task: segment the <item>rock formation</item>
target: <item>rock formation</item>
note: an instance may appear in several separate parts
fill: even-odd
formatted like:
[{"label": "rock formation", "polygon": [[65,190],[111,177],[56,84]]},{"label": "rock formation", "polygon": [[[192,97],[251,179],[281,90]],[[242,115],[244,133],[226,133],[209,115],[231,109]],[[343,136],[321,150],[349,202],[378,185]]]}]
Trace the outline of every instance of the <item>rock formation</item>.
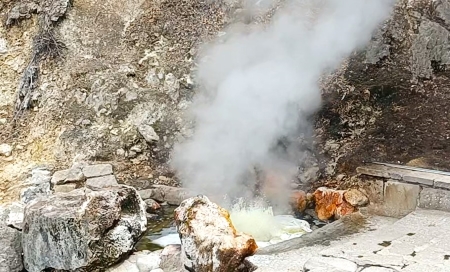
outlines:
[{"label": "rock formation", "polygon": [[51,268],[59,270],[84,271],[100,271],[112,265],[130,251],[146,229],[145,205],[134,188],[122,185],[105,189],[91,190],[85,188],[72,191],[68,193],[53,195],[47,198],[36,199],[29,204],[25,210],[22,239],[24,255],[24,266],[30,272],[39,272],[47,268]]},{"label": "rock formation", "polygon": [[0,208],[0,268],[0,272],[21,272],[23,268],[22,259],[21,232],[16,229],[10,227],[5,224],[5,220],[7,216],[10,211],[6,209]]},{"label": "rock formation", "polygon": [[197,196],[183,201],[180,206],[175,211],[175,219],[182,246],[182,252],[181,256],[185,270],[199,272],[254,271],[254,266],[244,259],[254,254],[257,248],[255,240],[251,237],[245,234],[237,233],[230,220],[230,216],[228,212],[214,203],[210,202],[208,198],[204,196]]},{"label": "rock formation", "polygon": [[338,219],[342,216],[355,212],[355,207],[349,204],[344,198],[345,190],[336,190],[324,188],[319,188],[314,192],[315,206],[315,210],[319,219],[324,220],[328,220],[334,218]]}]

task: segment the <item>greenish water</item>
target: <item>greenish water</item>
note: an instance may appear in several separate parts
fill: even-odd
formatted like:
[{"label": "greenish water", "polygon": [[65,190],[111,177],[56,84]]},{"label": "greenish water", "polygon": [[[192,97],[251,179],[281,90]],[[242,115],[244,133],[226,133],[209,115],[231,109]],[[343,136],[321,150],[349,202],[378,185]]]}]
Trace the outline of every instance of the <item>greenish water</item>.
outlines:
[{"label": "greenish water", "polygon": [[176,228],[174,224],[174,211],[176,207],[168,206],[161,208],[163,209],[161,215],[154,219],[149,220],[147,226],[147,231],[141,239],[135,246],[135,250],[140,251],[147,250],[151,251],[155,251],[164,248],[151,242],[166,235],[176,233]]}]

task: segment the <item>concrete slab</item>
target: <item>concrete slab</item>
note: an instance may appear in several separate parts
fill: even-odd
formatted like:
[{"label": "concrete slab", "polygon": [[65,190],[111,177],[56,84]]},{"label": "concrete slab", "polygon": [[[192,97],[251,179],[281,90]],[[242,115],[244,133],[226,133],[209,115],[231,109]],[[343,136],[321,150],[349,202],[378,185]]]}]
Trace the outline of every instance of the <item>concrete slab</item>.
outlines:
[{"label": "concrete slab", "polygon": [[384,198],[384,181],[381,179],[369,179],[362,183],[360,189],[362,189],[367,196],[368,196],[370,204],[371,203],[379,203],[383,202]]},{"label": "concrete slab", "polygon": [[349,237],[344,237],[340,240],[330,242],[329,247],[321,244],[275,255],[259,255],[248,258],[259,267],[257,272],[289,271],[300,271],[308,259],[315,257],[329,257],[345,259],[358,265],[358,271],[379,272],[395,271],[422,272],[450,272],[450,266],[450,219],[450,213],[441,211],[425,210],[418,209],[392,224],[372,225],[369,230]]},{"label": "concrete slab", "polygon": [[362,229],[361,232],[356,234],[326,241],[319,241],[312,246],[303,247],[293,250],[287,252],[267,255],[255,255],[247,259],[259,267],[255,272],[272,272],[276,271],[289,272],[296,272],[303,271],[304,265],[310,258],[320,256],[320,252],[328,248],[342,244],[343,239],[349,239],[354,236],[358,236],[368,231],[385,227],[393,224],[397,219],[386,217],[374,216],[369,218],[366,224],[366,228]]},{"label": "concrete slab", "polygon": [[396,217],[401,217],[415,210],[417,206],[419,195],[421,189],[419,185],[408,184],[390,180],[385,183],[384,192],[384,200],[381,211],[382,215]]},{"label": "concrete slab", "polygon": [[430,209],[437,210],[446,211],[450,212],[450,191],[443,190],[439,189],[427,188],[425,188],[421,191],[419,201],[419,207],[425,209]]},{"label": "concrete slab", "polygon": [[389,178],[399,180],[403,180],[403,177],[406,176],[410,175],[412,171],[403,169],[395,168],[387,168],[387,172],[389,173]]},{"label": "concrete slab", "polygon": [[388,178],[390,177],[388,171],[387,173],[388,167],[381,165],[368,165],[366,166],[361,166],[356,168],[357,173],[360,174],[366,175],[379,177]]},{"label": "concrete slab", "polygon": [[437,175],[437,174],[423,172],[413,171],[409,171],[409,173],[403,175],[403,180],[407,182],[425,185],[430,186],[432,187],[434,184],[434,180],[441,177],[441,175]]},{"label": "concrete slab", "polygon": [[322,255],[347,259],[356,263],[361,266],[370,265],[377,265],[397,270],[408,271],[404,269],[411,265],[411,272],[436,271],[450,271],[450,266],[446,266],[448,270],[432,270],[435,269],[442,269],[448,264],[444,257],[448,254],[450,247],[450,238],[447,234],[450,230],[450,214],[446,212],[425,210],[417,210],[396,222],[392,225],[372,232],[368,232],[363,235],[358,236],[340,245],[325,250],[320,253]]},{"label": "concrete slab", "polygon": [[444,176],[443,175],[436,177],[434,180],[434,186],[435,188],[439,188],[443,189],[450,190],[450,176]]}]

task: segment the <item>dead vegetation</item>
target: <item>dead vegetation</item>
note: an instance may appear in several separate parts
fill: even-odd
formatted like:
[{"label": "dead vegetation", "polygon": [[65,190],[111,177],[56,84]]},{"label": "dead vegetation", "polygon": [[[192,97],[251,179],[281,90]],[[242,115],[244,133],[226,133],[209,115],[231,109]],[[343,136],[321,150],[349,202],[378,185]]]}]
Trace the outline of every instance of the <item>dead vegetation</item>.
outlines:
[{"label": "dead vegetation", "polygon": [[34,91],[38,86],[39,75],[40,67],[44,61],[52,61],[62,59],[66,46],[58,37],[56,30],[57,24],[64,15],[70,5],[70,0],[49,0],[37,2],[24,0],[16,3],[10,10],[5,25],[9,28],[19,24],[21,20],[28,19],[34,14],[38,14],[38,21],[39,29],[33,39],[30,60],[22,75],[17,88],[16,102],[13,121],[13,124],[23,115],[24,111],[32,107]]}]

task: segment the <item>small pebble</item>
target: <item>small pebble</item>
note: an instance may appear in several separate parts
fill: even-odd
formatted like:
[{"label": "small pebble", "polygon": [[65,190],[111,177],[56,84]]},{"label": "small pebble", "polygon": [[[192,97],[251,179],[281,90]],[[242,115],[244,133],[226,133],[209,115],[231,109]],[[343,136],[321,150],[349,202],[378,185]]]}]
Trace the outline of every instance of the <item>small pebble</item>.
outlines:
[{"label": "small pebble", "polygon": [[12,152],[12,147],[10,145],[6,144],[0,144],[0,156],[4,156],[7,157],[11,156]]}]

